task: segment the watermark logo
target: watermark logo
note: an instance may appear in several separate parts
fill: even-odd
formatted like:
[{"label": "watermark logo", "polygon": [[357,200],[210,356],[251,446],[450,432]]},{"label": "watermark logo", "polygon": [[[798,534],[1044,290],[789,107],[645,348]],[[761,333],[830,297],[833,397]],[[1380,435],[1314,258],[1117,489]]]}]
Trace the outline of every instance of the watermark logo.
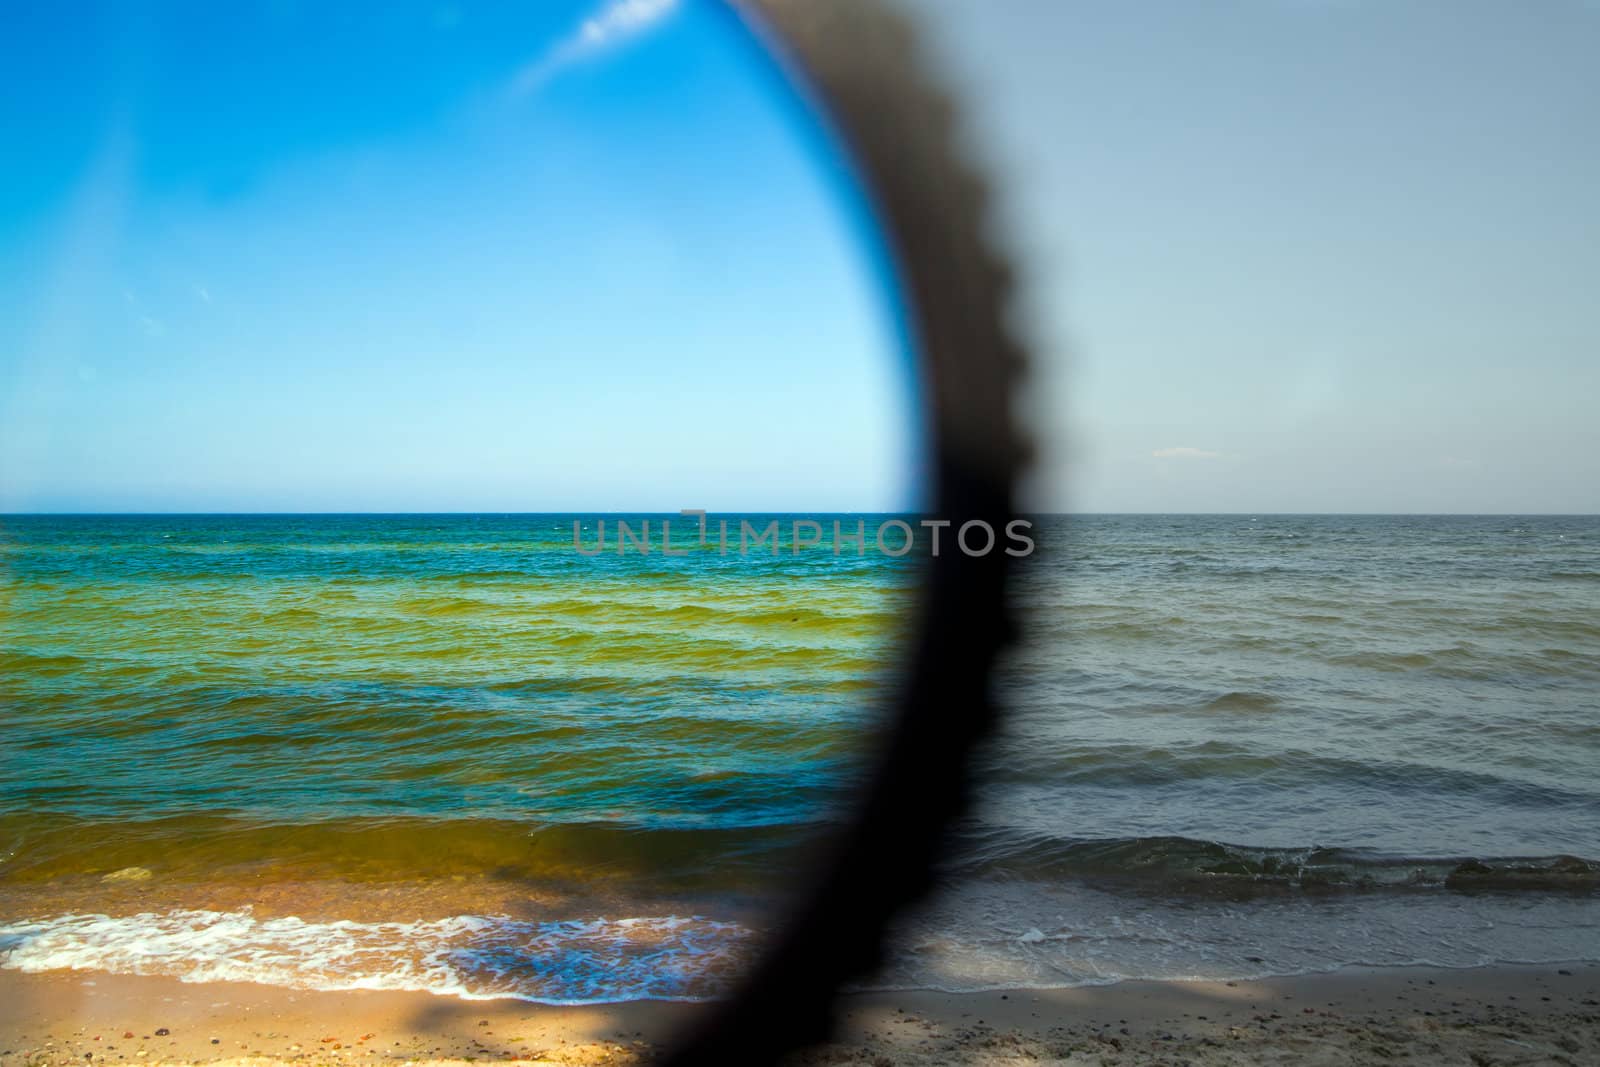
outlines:
[{"label": "watermark logo", "polygon": [[828,550],[835,556],[844,554],[867,555],[869,550],[893,558],[905,557],[921,546],[932,557],[952,550],[977,558],[1000,550],[1010,557],[1029,557],[1035,549],[1031,520],[1017,519],[1007,522],[1001,532],[985,520],[975,519],[956,524],[947,519],[925,518],[913,523],[900,518],[882,520],[869,535],[866,519],[855,519],[853,530],[847,520],[832,519],[830,531],[822,522],[810,518],[768,519],[763,525],[746,518],[711,520],[704,509],[682,509],[679,515],[697,521],[676,532],[671,519],[598,519],[592,543],[585,537],[583,520],[573,519],[573,548],[583,556],[598,556],[609,551],[618,555],[659,553],[673,558],[714,547],[719,555],[781,554]]}]

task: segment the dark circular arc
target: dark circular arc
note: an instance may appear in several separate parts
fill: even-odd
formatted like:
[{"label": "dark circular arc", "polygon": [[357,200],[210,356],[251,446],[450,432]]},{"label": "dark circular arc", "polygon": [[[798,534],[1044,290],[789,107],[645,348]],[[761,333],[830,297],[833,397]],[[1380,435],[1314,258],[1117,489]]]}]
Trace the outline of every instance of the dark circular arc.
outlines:
[{"label": "dark circular arc", "polygon": [[[888,241],[923,382],[931,465],[929,507],[953,526],[981,519],[1001,533],[1015,517],[1014,487],[1028,451],[1012,416],[1012,399],[1023,365],[1023,350],[1007,326],[1014,278],[989,238],[989,190],[959,149],[955,107],[927,75],[910,24],[877,0],[751,0],[736,9],[826,113],[856,167]],[[969,801],[970,754],[994,725],[998,709],[989,679],[997,657],[1014,634],[1005,589],[1013,559],[1001,550],[978,556],[947,550],[927,561],[917,618],[880,755],[850,823],[827,852],[823,870],[734,995],[667,1052],[661,1062],[677,1067],[719,1063],[762,1064],[827,1036],[837,988],[880,964],[889,920],[928,891],[950,827]]]}]

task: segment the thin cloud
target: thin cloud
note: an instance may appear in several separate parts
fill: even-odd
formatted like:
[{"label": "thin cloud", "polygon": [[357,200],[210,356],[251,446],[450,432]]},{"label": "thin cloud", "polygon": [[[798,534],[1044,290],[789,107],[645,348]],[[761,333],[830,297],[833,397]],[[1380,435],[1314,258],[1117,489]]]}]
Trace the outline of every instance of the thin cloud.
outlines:
[{"label": "thin cloud", "polygon": [[1165,459],[1182,459],[1203,460],[1220,458],[1222,454],[1217,451],[1207,450],[1186,446],[1178,446],[1154,450],[1151,454],[1154,458]]},{"label": "thin cloud", "polygon": [[155,338],[163,336],[166,331],[164,322],[149,312],[143,303],[132,290],[123,289],[123,297],[134,323],[145,336]]},{"label": "thin cloud", "polygon": [[625,39],[637,35],[669,15],[677,5],[677,0],[616,0],[585,21],[573,32],[517,72],[510,85],[512,95],[523,96],[536,91],[563,69]]}]

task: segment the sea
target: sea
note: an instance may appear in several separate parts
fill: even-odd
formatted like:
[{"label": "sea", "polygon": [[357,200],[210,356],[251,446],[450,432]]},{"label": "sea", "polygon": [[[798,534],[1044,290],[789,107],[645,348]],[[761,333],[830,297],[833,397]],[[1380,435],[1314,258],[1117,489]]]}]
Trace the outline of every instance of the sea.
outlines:
[{"label": "sea", "polygon": [[[927,545],[895,558],[872,545],[883,515],[710,517],[865,527],[867,545],[723,549],[674,517],[673,556],[660,551],[660,515],[0,516],[0,968],[252,981],[305,989],[389,989],[567,1004],[716,997],[735,981],[841,821],[871,760],[913,613]],[[1093,515],[1035,517],[1033,554],[1016,561],[1015,606],[1023,636],[996,677],[1004,729],[977,757],[980,788],[931,899],[898,922],[888,964],[863,987],[959,990],[1072,986],[1135,979],[1237,979],[1368,966],[1600,960],[1600,518],[1544,516]],[[653,552],[616,551],[617,520],[655,523]]]}]

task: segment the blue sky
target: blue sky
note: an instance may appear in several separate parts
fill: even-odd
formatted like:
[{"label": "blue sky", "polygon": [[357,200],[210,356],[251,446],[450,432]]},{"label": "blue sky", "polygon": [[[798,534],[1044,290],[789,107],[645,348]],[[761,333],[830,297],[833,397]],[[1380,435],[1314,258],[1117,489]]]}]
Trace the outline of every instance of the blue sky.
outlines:
[{"label": "blue sky", "polygon": [[913,500],[914,412],[896,318],[873,237],[837,156],[767,63],[708,4],[629,0],[619,3],[324,5],[93,5],[72,12],[40,7],[0,44],[8,88],[0,115],[8,161],[0,186],[0,504],[6,510],[496,510],[892,507]]},{"label": "blue sky", "polygon": [[[316,5],[283,3],[37,6],[0,35],[0,139],[0,510],[434,510],[887,508],[914,500],[914,395],[877,249],[837,161],[791,97],[713,9],[694,0]],[[1359,0],[1083,3],[1066,0],[909,0],[973,109],[973,137],[1005,178],[1007,233],[1024,260],[1038,369],[1023,399],[1044,443],[1030,505],[1094,511],[1600,511],[1600,322],[1592,292],[1600,272],[1599,5]]]}]

